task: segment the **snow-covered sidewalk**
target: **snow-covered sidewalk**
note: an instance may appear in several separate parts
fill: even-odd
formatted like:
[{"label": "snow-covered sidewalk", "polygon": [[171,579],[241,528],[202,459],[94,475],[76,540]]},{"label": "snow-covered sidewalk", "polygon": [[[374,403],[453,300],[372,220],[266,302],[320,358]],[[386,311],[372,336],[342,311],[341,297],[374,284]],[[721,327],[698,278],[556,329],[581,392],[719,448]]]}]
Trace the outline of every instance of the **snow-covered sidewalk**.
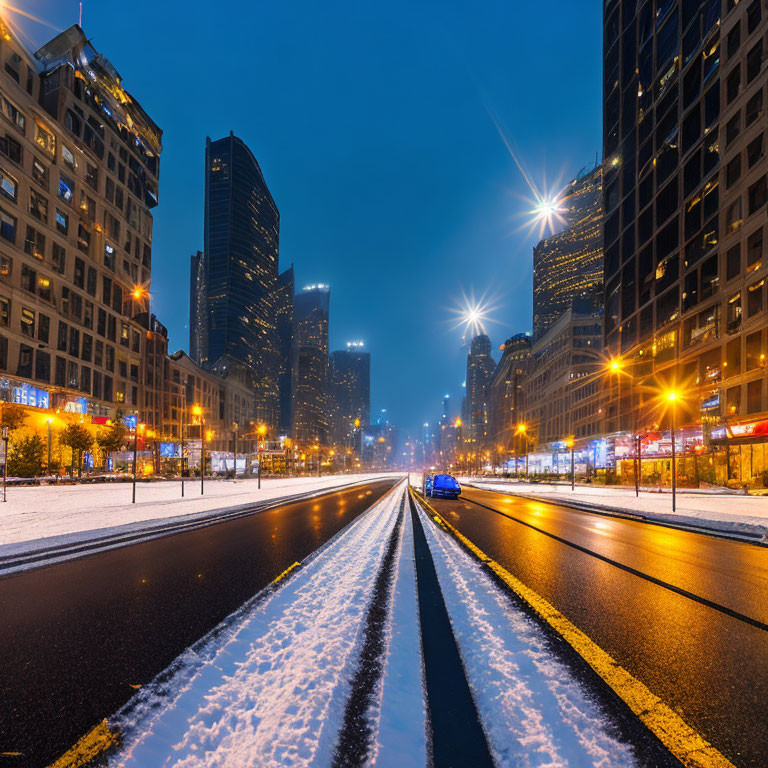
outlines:
[{"label": "snow-covered sidewalk", "polygon": [[151,522],[181,517],[192,519],[215,511],[303,493],[309,493],[376,478],[381,474],[347,474],[322,477],[308,477],[263,479],[260,490],[256,479],[206,481],[204,496],[200,492],[200,480],[185,480],[185,497],[181,497],[181,481],[162,481],[137,484],[135,504],[131,503],[131,484],[25,486],[8,489],[7,503],[0,503],[0,555],[23,551],[28,543],[44,540],[49,544],[59,545],[83,539],[86,533],[105,533],[115,529],[122,531],[140,530]]},{"label": "snow-covered sidewalk", "polygon": [[[380,679],[366,717],[370,732],[364,758],[344,768],[422,768],[428,764],[428,719],[423,681],[412,520],[403,485],[389,494],[306,561],[290,578],[257,597],[180,658],[109,721],[110,730],[121,733],[120,749],[108,760],[111,768],[239,768],[252,765],[261,768],[327,768],[341,764],[336,750],[350,699],[359,693],[350,686],[360,666],[366,625],[380,570],[393,541],[397,544],[387,611]],[[472,694],[495,761],[499,768],[627,768],[638,765],[632,747],[616,739],[611,720],[586,693],[570,671],[553,657],[536,622],[526,616],[457,543],[420,513]]]},{"label": "snow-covered sidewalk", "polygon": [[467,477],[458,479],[462,484],[484,489],[511,493],[556,502],[590,505],[601,511],[616,510],[640,515],[651,520],[692,525],[700,527],[761,536],[768,533],[768,497],[710,493],[677,492],[676,511],[673,515],[671,493],[661,493],[641,490],[637,498],[634,489],[621,487],[589,486],[577,485],[572,492],[569,485],[541,483],[530,483]]}]

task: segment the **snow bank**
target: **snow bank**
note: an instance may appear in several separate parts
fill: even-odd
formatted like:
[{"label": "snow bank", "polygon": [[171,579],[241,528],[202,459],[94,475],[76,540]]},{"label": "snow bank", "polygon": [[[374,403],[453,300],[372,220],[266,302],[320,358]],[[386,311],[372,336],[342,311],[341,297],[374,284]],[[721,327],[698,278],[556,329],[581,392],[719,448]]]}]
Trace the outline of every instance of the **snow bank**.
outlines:
[{"label": "snow bank", "polygon": [[622,768],[637,765],[632,749],[610,735],[610,721],[584,692],[569,670],[548,651],[542,632],[535,622],[514,606],[509,598],[483,570],[481,566],[449,536],[438,529],[420,512],[451,622],[475,703],[495,759],[499,768],[571,768],[575,766],[598,768]]},{"label": "snow bank", "polygon": [[573,492],[569,486],[541,483],[523,483],[488,480],[479,478],[461,478],[459,482],[483,489],[534,497],[546,501],[592,505],[600,511],[616,510],[640,515],[648,519],[663,522],[692,525],[707,528],[762,536],[768,534],[768,497],[756,496],[696,493],[683,491],[677,493],[675,514],[671,509],[671,494],[642,490],[637,498],[633,489],[598,486],[577,486]]},{"label": "snow bank", "polygon": [[95,485],[27,486],[8,489],[8,502],[0,505],[0,556],[26,550],[25,546],[3,547],[44,539],[51,545],[65,544],[83,539],[82,533],[97,531],[101,533],[118,527],[122,530],[140,530],[146,523],[178,517],[192,517],[235,506],[265,501],[296,494],[320,491],[355,482],[374,479],[382,474],[348,474],[323,477],[310,477],[263,479],[260,490],[256,479],[206,481],[205,494],[200,495],[200,480],[185,480],[185,498],[181,497],[180,481],[162,481],[137,484],[136,503],[131,503],[131,483]]},{"label": "snow bank", "polygon": [[335,739],[342,721],[359,642],[378,568],[395,524],[403,488],[389,494],[325,546],[282,586],[239,616],[230,630],[211,634],[209,642],[183,656],[175,667],[156,684],[156,694],[144,692],[114,720],[124,736],[122,751],[109,762],[110,766],[144,768],[148,766],[239,768],[243,766],[330,766]]}]

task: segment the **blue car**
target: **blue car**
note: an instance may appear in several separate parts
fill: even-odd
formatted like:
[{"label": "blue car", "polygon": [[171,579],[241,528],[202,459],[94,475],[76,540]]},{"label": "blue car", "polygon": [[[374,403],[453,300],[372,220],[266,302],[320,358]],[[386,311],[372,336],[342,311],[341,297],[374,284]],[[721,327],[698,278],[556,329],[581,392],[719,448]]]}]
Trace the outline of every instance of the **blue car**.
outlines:
[{"label": "blue car", "polygon": [[440,474],[426,477],[426,494],[428,497],[457,498],[461,493],[461,488],[458,482],[453,476],[445,474]]}]

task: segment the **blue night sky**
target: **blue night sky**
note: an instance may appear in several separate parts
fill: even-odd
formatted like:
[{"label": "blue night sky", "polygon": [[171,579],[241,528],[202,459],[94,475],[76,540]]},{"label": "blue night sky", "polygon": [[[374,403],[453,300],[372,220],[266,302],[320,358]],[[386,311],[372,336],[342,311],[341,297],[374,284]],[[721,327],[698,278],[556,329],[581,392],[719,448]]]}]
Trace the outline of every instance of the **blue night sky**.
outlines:
[{"label": "blue night sky", "polygon": [[[171,349],[187,348],[189,254],[202,246],[204,142],[234,130],[254,151],[281,213],[281,269],[294,262],[298,284],[331,283],[331,349],[353,339],[364,339],[372,355],[372,414],[385,407],[395,425],[409,428],[437,418],[444,391],[460,399],[466,351],[450,310],[459,304],[462,292],[494,295],[496,305],[488,331],[495,348],[512,333],[531,330],[531,249],[539,237],[525,226],[531,195],[489,116],[495,114],[535,183],[552,187],[593,162],[601,143],[601,6],[597,0],[438,2],[391,0],[387,3],[290,0],[269,3],[238,0],[232,2],[85,0],[83,19],[85,32],[121,73],[125,85],[164,131],[159,207],[155,211],[152,290],[155,311],[169,330]],[[71,0],[16,0],[14,4],[62,29],[77,21],[78,3]],[[36,45],[55,35],[54,30],[26,21],[22,27]]]}]

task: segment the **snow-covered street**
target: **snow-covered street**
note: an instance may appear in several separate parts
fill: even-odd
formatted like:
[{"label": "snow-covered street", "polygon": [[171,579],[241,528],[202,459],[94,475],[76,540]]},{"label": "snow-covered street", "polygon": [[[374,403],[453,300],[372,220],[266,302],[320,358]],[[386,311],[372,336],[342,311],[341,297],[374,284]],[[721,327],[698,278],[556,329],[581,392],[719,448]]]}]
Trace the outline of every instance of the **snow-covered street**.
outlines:
[{"label": "snow-covered street", "polygon": [[[638,765],[633,747],[619,740],[609,715],[587,694],[566,665],[554,658],[541,630],[449,535],[434,525],[423,511],[412,512],[403,482],[284,579],[255,598],[179,659],[108,722],[111,729],[120,733],[121,746],[109,766],[199,768],[374,765],[389,768],[415,768],[427,765],[435,734],[424,679],[414,547],[414,522],[424,529],[434,565],[447,612],[480,723],[495,764],[501,768],[588,766],[610,768]],[[365,656],[366,622],[384,605],[385,622],[372,697],[365,713],[354,760],[338,751],[341,734],[349,737],[350,701],[362,692],[351,688]],[[386,553],[394,546],[395,556],[388,575]],[[377,585],[391,585],[376,593]]]},{"label": "snow-covered street", "polygon": [[131,502],[131,483],[75,485],[19,486],[8,490],[7,503],[0,505],[0,556],[27,550],[43,542],[47,545],[60,545],[113,531],[138,531],[175,518],[189,520],[200,518],[242,505],[264,502],[299,494],[323,491],[358,482],[372,480],[382,474],[348,474],[322,477],[262,478],[260,490],[256,479],[206,481],[203,496],[200,490],[200,479],[185,481],[185,496],[181,496],[181,481],[160,481],[137,484],[135,504]]}]

